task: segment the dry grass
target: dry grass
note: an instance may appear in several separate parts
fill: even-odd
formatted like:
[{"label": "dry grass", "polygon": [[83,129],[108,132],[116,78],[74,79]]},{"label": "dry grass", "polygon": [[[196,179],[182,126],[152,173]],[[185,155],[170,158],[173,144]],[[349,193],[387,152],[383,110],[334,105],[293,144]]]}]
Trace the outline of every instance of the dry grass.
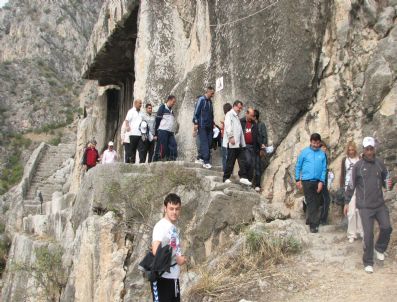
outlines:
[{"label": "dry grass", "polygon": [[291,278],[277,270],[277,264],[283,263],[287,259],[288,255],[301,251],[301,246],[298,241],[291,237],[283,238],[277,237],[270,233],[263,233],[250,230],[244,236],[244,243],[240,249],[233,255],[229,255],[225,253],[220,253],[222,260],[215,265],[215,267],[208,268],[208,262],[196,268],[199,278],[198,282],[191,287],[188,293],[189,301],[200,301],[205,297],[211,297],[216,301],[236,301],[236,297],[251,288],[257,286],[258,280],[268,280],[269,282],[277,277],[284,279]]}]

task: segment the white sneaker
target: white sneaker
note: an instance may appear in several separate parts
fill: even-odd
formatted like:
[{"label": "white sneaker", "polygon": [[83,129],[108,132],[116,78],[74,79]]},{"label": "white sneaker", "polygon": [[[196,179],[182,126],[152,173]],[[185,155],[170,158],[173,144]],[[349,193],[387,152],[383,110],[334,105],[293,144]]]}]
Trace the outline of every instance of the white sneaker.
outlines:
[{"label": "white sneaker", "polygon": [[255,187],[255,191],[258,192],[260,192],[261,188],[259,187]]},{"label": "white sneaker", "polygon": [[366,265],[364,269],[365,271],[365,272],[369,273],[373,273],[373,267],[369,265],[367,267]]},{"label": "white sneaker", "polygon": [[253,185],[252,184],[249,180],[245,178],[241,178],[239,182],[242,184],[249,186]]},{"label": "white sneaker", "polygon": [[210,169],[212,168],[211,164],[207,163],[208,164],[203,164],[203,168]]},{"label": "white sneaker", "polygon": [[230,179],[227,179],[223,182],[227,184],[228,184],[232,183]]},{"label": "white sneaker", "polygon": [[385,260],[385,256],[384,253],[379,252],[375,250],[375,254],[377,259],[381,261],[384,261]]},{"label": "white sneaker", "polygon": [[204,164],[204,161],[201,159],[196,159],[195,162],[197,164]]},{"label": "white sneaker", "polygon": [[355,239],[354,237],[351,237],[348,239],[349,243],[354,243]]}]

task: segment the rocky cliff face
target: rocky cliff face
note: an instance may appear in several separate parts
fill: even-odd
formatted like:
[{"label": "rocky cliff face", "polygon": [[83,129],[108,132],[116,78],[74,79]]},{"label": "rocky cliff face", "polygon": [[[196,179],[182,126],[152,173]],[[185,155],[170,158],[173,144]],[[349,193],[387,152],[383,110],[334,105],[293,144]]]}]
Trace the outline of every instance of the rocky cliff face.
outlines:
[{"label": "rocky cliff face", "polygon": [[[93,80],[86,83],[78,99],[88,115],[79,121],[75,166],[68,195],[54,195],[44,214],[23,217],[25,203],[16,191],[2,202],[12,206],[8,228],[14,232],[2,293],[3,301],[24,298],[30,302],[46,296],[63,301],[146,301],[149,288],[135,268],[150,242],[150,229],[161,216],[161,200],[167,192],[175,191],[183,197],[185,210],[181,225],[187,254],[197,270],[184,274],[185,297],[192,301],[213,301],[211,297],[196,296],[193,289],[207,275],[215,275],[227,265],[239,276],[241,267],[233,266],[246,240],[259,232],[261,238],[293,238],[299,247],[307,243],[305,228],[293,220],[281,221],[276,218],[300,217],[302,196],[294,187],[294,164],[300,151],[307,145],[311,132],[319,132],[330,146],[330,167],[338,174],[345,144],[352,139],[359,145],[363,136],[374,135],[379,141],[379,155],[384,158],[388,167],[396,174],[396,58],[397,36],[395,0],[297,1],[230,1],[160,1],[110,0],[104,2],[88,44],[83,71],[84,78]],[[134,97],[158,105],[169,94],[175,94],[178,99],[176,110],[179,127],[177,135],[182,160],[192,160],[195,150],[191,129],[191,119],[195,97],[219,77],[223,77],[225,87],[215,95],[216,120],[220,121],[222,104],[238,99],[260,110],[269,130],[271,140],[277,148],[264,175],[262,196],[239,186],[222,184],[220,171],[205,171],[189,163],[160,163],[147,166],[128,165],[100,166],[81,176],[79,164],[82,147],[89,137],[95,136],[101,148],[110,139],[118,140],[120,125]],[[48,267],[42,267],[42,258],[47,257],[55,274],[48,276]],[[395,191],[386,196],[396,207]],[[198,271],[201,266],[204,272],[200,279]],[[253,293],[244,292],[243,297],[249,297]]]},{"label": "rocky cliff face", "polygon": [[280,145],[264,177],[265,194],[275,202],[295,213],[300,210],[299,195],[294,188],[294,167],[297,155],[308,144],[310,133],[319,132],[330,147],[330,167],[336,174],[334,187],[338,187],[341,160],[345,153],[345,147],[348,141],[355,141],[360,151],[363,136],[374,136],[378,141],[378,155],[383,158],[395,179],[397,166],[396,149],[397,122],[396,113],[396,59],[397,45],[396,41],[397,27],[395,22],[396,12],[396,1],[338,1],[331,4],[330,18],[324,37],[319,67],[320,71],[319,84],[312,108],[294,125]]},{"label": "rocky cliff face", "polygon": [[[60,123],[65,120],[65,107],[73,108],[77,105],[75,96],[79,94],[80,72],[82,57],[100,6],[100,1],[22,1],[14,0],[0,10],[1,29],[0,34],[1,43],[0,54],[0,60],[4,74],[1,78],[4,83],[1,96],[2,106],[6,109],[8,117],[5,130],[14,131],[29,130],[51,123]],[[22,115],[20,108],[25,108]]]},{"label": "rocky cliff face", "polygon": [[[42,1],[38,0],[26,1],[10,0],[0,11],[0,123],[1,173],[4,173],[3,168],[9,164],[11,155],[18,154],[26,148],[26,144],[20,145],[15,138],[24,133],[33,131],[37,133],[53,131],[57,128],[70,124],[78,114],[83,114],[78,109],[78,98],[81,88],[80,72],[85,48],[102,1]],[[0,188],[2,195],[7,188]]]}]

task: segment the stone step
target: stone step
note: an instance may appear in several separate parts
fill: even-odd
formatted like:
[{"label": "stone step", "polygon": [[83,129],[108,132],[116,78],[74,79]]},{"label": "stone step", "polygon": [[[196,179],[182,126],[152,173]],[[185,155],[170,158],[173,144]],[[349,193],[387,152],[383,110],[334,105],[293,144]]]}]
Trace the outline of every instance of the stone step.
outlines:
[{"label": "stone step", "polygon": [[[25,217],[31,215],[40,215],[41,209],[41,205],[39,204],[26,204],[24,205],[23,216]],[[45,210],[44,209],[44,204],[43,207],[43,214]]]},{"label": "stone step", "polygon": [[199,175],[204,176],[212,176],[223,177],[223,173],[215,170],[202,168],[192,167],[187,167],[188,170],[196,171]]},{"label": "stone step", "polygon": [[[193,162],[184,162],[183,165],[184,167],[189,168],[197,168],[206,169],[202,167],[202,164],[198,164]],[[222,172],[223,174],[223,170],[222,166],[217,165],[213,165],[211,169],[207,169],[213,171]]]}]

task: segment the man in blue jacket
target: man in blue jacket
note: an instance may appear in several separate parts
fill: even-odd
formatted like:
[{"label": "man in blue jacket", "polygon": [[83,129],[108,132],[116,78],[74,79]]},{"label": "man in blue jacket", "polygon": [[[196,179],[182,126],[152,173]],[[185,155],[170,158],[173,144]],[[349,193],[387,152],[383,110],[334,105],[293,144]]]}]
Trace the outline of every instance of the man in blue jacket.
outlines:
[{"label": "man in blue jacket", "polygon": [[295,169],[295,174],[296,184],[299,190],[303,189],[307,208],[306,212],[307,222],[310,226],[310,231],[313,233],[317,233],[320,219],[320,209],[322,202],[322,191],[325,181],[327,166],[325,153],[320,149],[321,141],[321,136],[317,133],[313,133],[310,138],[310,146],[302,150],[298,158]]},{"label": "man in blue jacket", "polygon": [[206,93],[198,99],[195,109],[193,119],[194,126],[194,130],[198,132],[200,143],[200,151],[199,153],[202,158],[200,158],[203,162],[203,167],[209,169],[212,167],[210,163],[210,150],[212,142],[213,134],[214,120],[213,105],[211,99],[215,93],[214,88],[209,86],[206,90]]}]

